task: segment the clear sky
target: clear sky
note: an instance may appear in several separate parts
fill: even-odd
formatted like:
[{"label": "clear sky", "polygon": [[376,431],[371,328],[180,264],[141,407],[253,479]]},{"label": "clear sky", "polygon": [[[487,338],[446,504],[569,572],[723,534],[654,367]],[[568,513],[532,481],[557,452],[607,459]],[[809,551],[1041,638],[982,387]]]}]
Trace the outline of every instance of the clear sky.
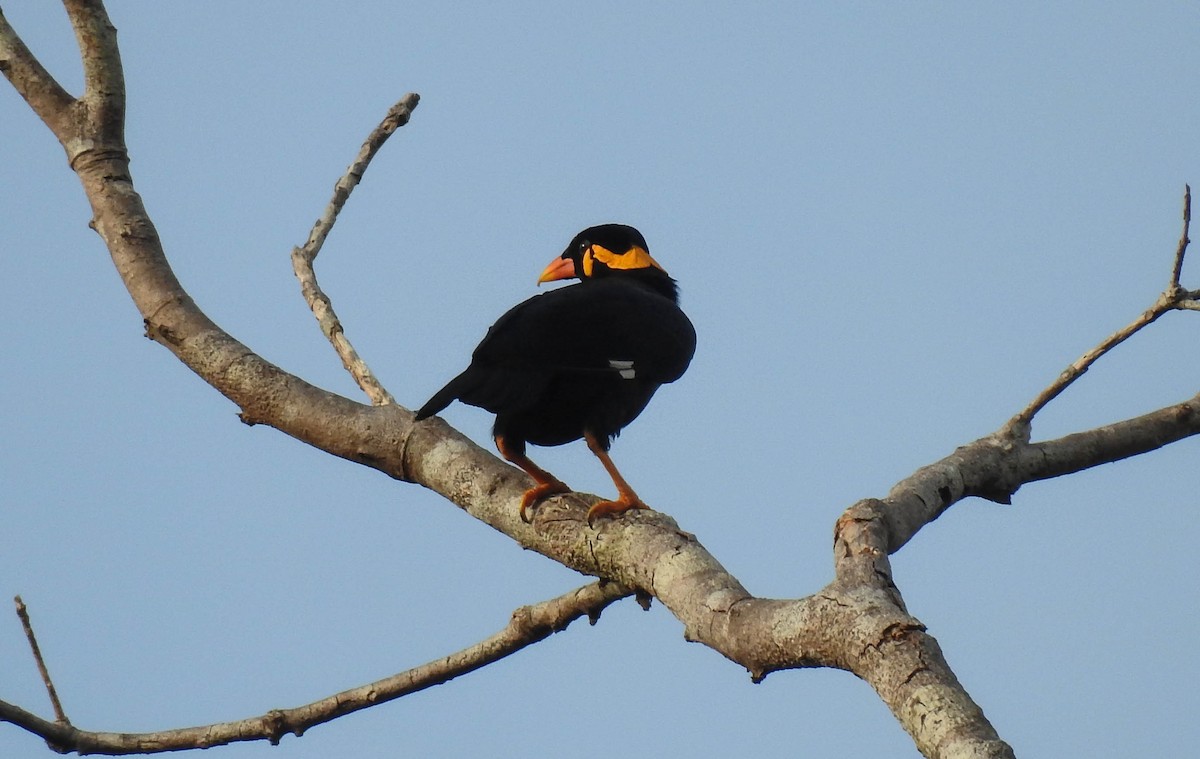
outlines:
[{"label": "clear sky", "polygon": [[[614,458],[646,502],[673,515],[757,595],[790,598],[813,593],[832,578],[831,529],[841,510],[999,426],[1080,354],[1148,306],[1168,281],[1185,181],[1200,185],[1200,20],[1194,3],[592,3],[112,3],[130,89],[128,136],[135,178],[182,282],[213,319],[271,361],[324,387],[360,399],[302,302],[288,262],[366,134],[405,91],[423,96],[412,122],[385,146],[327,242],[317,270],[357,347],[400,402],[416,407],[463,366],[488,325],[507,307],[533,294],[539,271],[584,226],[614,220],[640,227],[657,259],[677,278],[700,341],[694,364],[614,445]],[[52,137],[6,84],[0,87],[0,308],[5,335],[0,374],[0,599],[24,595],[68,713],[79,727],[134,732],[241,718],[306,702],[442,656],[501,629],[513,608],[561,594],[587,580],[516,545],[432,494],[310,449],[268,428],[240,425],[234,407],[149,340],[95,233],[80,188]],[[1009,508],[971,499],[956,506],[894,557],[897,584],[990,719],[1021,756],[1183,757],[1200,742],[1193,647],[1200,611],[1195,574],[1200,440],[1021,491]],[[684,638],[673,616],[628,602],[479,673],[282,741],[217,749],[219,757],[692,756],[917,756],[911,742],[870,689],[845,672],[782,671],[756,687],[739,667]],[[1174,313],[1102,362],[1039,417],[1034,437],[1054,437],[1178,402],[1198,392],[1200,313]],[[79,89],[74,39],[58,3],[4,2],[4,13],[66,86]],[[0,609],[0,698],[50,714],[15,615]],[[611,495],[611,483],[582,444],[535,452],[538,461],[578,489]],[[49,756],[38,739],[0,725],[0,757]],[[486,446],[491,416],[456,404],[444,416]],[[1184,285],[1200,288],[1200,263],[1190,262]]]}]

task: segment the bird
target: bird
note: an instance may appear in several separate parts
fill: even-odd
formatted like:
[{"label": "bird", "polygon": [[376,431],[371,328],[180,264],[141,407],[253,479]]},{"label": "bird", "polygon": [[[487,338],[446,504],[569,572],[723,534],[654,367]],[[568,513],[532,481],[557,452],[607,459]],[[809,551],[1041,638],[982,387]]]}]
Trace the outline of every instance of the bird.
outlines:
[{"label": "bird", "polygon": [[522,494],[518,515],[528,523],[530,507],[552,495],[571,492],[571,488],[527,457],[527,445],[557,446],[583,439],[604,467],[617,489],[617,499],[597,502],[587,512],[587,522],[647,506],[618,471],[609,454],[613,439],[643,411],[660,386],[678,380],[689,366],[696,347],[695,328],[678,304],[678,284],[652,256],[642,232],[626,224],[610,223],[584,228],[542,272],[537,284],[573,279],[578,282],[534,296],[511,308],[494,323],[474,351],[469,366],[440,389],[414,415],[418,422],[437,414],[455,400],[495,413],[492,437],[501,456],[527,473],[537,483]]}]

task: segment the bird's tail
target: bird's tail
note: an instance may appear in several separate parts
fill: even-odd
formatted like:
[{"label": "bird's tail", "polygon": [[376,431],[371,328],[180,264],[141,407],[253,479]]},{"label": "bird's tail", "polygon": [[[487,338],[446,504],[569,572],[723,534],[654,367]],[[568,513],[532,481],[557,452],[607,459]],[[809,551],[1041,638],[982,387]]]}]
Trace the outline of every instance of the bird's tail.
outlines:
[{"label": "bird's tail", "polygon": [[420,421],[438,413],[459,397],[465,379],[466,371],[452,380],[434,395],[416,412],[415,421]]}]

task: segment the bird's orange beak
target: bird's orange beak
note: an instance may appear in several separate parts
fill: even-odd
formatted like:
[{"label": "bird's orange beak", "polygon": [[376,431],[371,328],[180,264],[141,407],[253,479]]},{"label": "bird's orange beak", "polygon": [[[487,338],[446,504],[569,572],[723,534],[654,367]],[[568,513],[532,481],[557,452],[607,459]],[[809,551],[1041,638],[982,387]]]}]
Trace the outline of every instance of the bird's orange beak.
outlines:
[{"label": "bird's orange beak", "polygon": [[559,257],[553,260],[542,272],[537,282],[539,285],[548,282],[574,278],[577,276],[574,263],[571,259],[567,259]]}]

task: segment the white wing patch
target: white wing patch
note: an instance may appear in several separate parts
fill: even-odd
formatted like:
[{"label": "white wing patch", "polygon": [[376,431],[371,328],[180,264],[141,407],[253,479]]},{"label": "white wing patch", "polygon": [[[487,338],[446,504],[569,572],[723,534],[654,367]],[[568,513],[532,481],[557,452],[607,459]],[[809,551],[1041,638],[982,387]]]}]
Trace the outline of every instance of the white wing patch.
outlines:
[{"label": "white wing patch", "polygon": [[630,380],[636,378],[636,371],[634,367],[634,362],[630,360],[609,360],[608,363],[610,367],[616,370],[622,379]]}]

